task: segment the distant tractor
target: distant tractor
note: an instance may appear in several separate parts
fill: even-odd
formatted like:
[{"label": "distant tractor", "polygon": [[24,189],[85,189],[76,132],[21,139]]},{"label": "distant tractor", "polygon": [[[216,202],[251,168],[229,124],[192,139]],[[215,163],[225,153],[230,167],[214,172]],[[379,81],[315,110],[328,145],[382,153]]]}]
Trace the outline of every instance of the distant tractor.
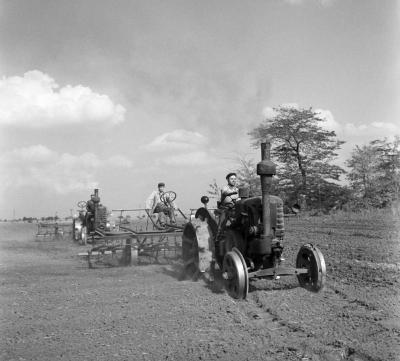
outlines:
[{"label": "distant tractor", "polygon": [[82,201],[78,202],[79,211],[79,215],[73,219],[73,239],[85,245],[88,241],[88,237],[94,235],[96,231],[100,232],[109,231],[110,229],[110,224],[107,219],[107,208],[100,203],[99,190],[95,189],[93,195],[92,193],[91,198],[88,202]]},{"label": "distant tractor", "polygon": [[185,226],[182,241],[182,255],[186,272],[204,272],[206,268],[204,262],[209,262],[212,273],[215,262],[219,265],[226,289],[231,296],[238,299],[245,299],[249,292],[249,279],[266,278],[276,279],[285,275],[296,275],[301,286],[311,291],[318,292],[324,287],[326,275],[326,268],[324,258],[319,249],[311,244],[306,244],[301,247],[297,255],[296,268],[283,266],[282,259],[284,231],[284,216],[282,199],[276,196],[270,195],[272,177],[276,172],[276,166],[270,159],[270,138],[261,147],[262,160],[257,165],[257,173],[261,179],[262,196],[254,197],[248,197],[248,189],[239,189],[239,199],[232,208],[220,208],[214,211],[214,217],[207,208],[208,197],[204,196],[200,199],[205,206],[197,210],[194,220]]}]

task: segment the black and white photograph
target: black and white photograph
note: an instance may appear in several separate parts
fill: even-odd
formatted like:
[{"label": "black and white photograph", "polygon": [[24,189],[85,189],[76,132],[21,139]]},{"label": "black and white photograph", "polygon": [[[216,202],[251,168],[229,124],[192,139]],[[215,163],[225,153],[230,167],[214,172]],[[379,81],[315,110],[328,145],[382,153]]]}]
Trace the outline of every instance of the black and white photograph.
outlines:
[{"label": "black and white photograph", "polygon": [[400,361],[400,0],[0,0],[0,361]]}]

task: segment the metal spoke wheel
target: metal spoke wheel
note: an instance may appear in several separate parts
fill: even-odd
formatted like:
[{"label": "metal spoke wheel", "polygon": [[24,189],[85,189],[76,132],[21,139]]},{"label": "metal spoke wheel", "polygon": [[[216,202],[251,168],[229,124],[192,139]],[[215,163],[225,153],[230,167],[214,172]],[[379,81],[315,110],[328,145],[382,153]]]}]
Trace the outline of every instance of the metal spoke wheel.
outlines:
[{"label": "metal spoke wheel", "polygon": [[324,258],[321,252],[318,248],[311,244],[304,244],[300,249],[297,256],[296,263],[296,268],[304,268],[308,269],[308,273],[304,274],[299,274],[297,275],[300,285],[305,288],[311,291],[316,292],[322,290],[325,284],[326,278],[326,267]]},{"label": "metal spoke wheel", "polygon": [[183,231],[182,240],[182,257],[184,266],[183,266],[185,274],[189,276],[193,276],[197,272],[199,263],[199,254],[198,243],[195,229],[192,224],[188,223],[185,227]]},{"label": "metal spoke wheel", "polygon": [[80,230],[78,229],[77,228],[76,220],[74,218],[72,228],[72,233],[73,239],[74,241],[78,241],[80,236]]},{"label": "metal spoke wheel", "polygon": [[82,235],[82,231],[83,225],[81,220],[79,219],[73,219],[73,233],[72,231],[73,236],[73,240],[77,242],[81,240]]},{"label": "metal spoke wheel", "polygon": [[81,235],[80,240],[82,245],[86,245],[87,243],[87,227],[85,226],[83,226],[81,230]]},{"label": "metal spoke wheel", "polygon": [[171,202],[173,202],[176,198],[176,193],[173,191],[168,191],[161,194],[160,199],[166,206],[169,206]]},{"label": "metal spoke wheel", "polygon": [[223,276],[225,280],[225,287],[227,291],[233,298],[240,299],[244,299],[247,297],[249,285],[248,275],[246,262],[238,249],[234,247],[231,251],[225,254],[223,262]]}]

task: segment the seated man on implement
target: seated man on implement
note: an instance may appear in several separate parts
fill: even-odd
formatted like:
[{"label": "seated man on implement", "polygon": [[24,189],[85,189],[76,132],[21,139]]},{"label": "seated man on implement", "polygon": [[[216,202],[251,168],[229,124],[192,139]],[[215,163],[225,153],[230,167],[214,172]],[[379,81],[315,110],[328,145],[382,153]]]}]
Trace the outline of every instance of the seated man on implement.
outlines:
[{"label": "seated man on implement", "polygon": [[[168,215],[170,219],[171,224],[176,224],[175,213],[175,209],[177,209],[176,204],[168,199],[164,199],[165,202],[162,201],[161,198],[165,191],[165,183],[161,182],[158,185],[158,189],[152,192],[146,201],[146,210],[151,214],[157,213],[159,222],[161,227],[164,227],[166,224],[166,216]],[[169,206],[166,204],[168,202]]]}]

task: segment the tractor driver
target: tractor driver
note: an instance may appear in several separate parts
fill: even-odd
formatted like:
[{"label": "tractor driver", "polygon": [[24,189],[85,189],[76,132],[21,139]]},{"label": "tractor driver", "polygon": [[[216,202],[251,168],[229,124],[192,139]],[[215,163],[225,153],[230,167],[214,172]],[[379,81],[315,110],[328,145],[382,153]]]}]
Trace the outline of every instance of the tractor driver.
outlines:
[{"label": "tractor driver", "polygon": [[238,196],[239,191],[237,187],[236,188],[237,177],[236,173],[232,172],[226,175],[227,185],[224,186],[221,191],[221,196],[220,207],[223,208],[233,208],[233,207],[238,199],[239,195]]},{"label": "tractor driver", "polygon": [[219,211],[216,212],[220,215],[219,216],[218,228],[216,240],[218,243],[221,233],[234,209],[236,202],[239,198],[239,191],[236,185],[237,177],[236,173],[232,172],[226,175],[227,184],[222,188],[221,193],[221,199],[218,204]]},{"label": "tractor driver", "polygon": [[87,212],[89,212],[93,214],[94,214],[95,210],[95,201],[94,203],[95,195],[93,194],[91,194],[91,199],[86,202],[86,206]]},{"label": "tractor driver", "polygon": [[161,202],[161,197],[165,190],[165,183],[161,182],[158,185],[158,189],[152,192],[146,201],[146,210],[151,212],[152,214],[157,213],[158,215],[158,221],[163,228],[166,224],[166,215],[168,215],[172,224],[176,224],[175,215],[175,210],[177,207],[175,203],[167,199],[165,200],[169,203],[168,207],[162,200]]},{"label": "tractor driver", "polygon": [[86,209],[87,211],[85,217],[85,225],[89,231],[93,230],[94,226],[95,206],[95,195],[93,194],[91,194],[91,198],[86,203]]}]

